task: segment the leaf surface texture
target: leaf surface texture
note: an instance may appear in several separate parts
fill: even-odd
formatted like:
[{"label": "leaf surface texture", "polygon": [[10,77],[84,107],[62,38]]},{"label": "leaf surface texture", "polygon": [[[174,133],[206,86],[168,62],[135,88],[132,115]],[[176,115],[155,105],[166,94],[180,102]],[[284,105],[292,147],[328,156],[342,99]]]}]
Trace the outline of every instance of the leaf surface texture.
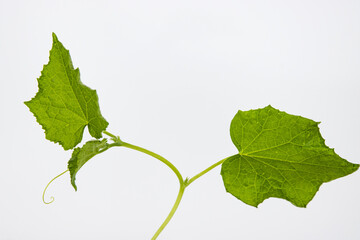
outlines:
[{"label": "leaf surface texture", "polygon": [[58,143],[66,150],[74,148],[82,139],[84,128],[88,126],[89,133],[96,138],[102,138],[102,131],[106,129],[108,123],[101,115],[96,91],[91,89],[83,84],[80,80],[80,76],[79,69],[74,69],[69,53],[58,39],[53,33],[53,44],[50,52],[49,63],[45,65],[38,80],[38,85],[39,89],[35,97],[25,103],[29,108],[45,131],[46,138],[51,141]]},{"label": "leaf surface texture", "polygon": [[296,206],[305,207],[312,199],[318,190],[321,184],[350,174],[357,170],[360,165],[351,163],[337,155],[334,150],[326,146],[318,127],[318,122],[299,116],[291,115],[268,106],[262,109],[246,111],[239,111],[232,120],[230,130],[231,138],[239,153],[228,158],[222,165],[221,174],[227,191],[245,203],[253,206],[257,206],[269,197],[273,197],[286,199]]},{"label": "leaf surface texture", "polygon": [[75,183],[77,173],[86,162],[96,155],[107,149],[108,149],[109,145],[107,142],[107,138],[102,140],[93,140],[89,141],[86,143],[80,148],[75,148],[73,152],[72,156],[68,163],[68,168],[70,172],[71,182],[76,191],[77,187]]}]

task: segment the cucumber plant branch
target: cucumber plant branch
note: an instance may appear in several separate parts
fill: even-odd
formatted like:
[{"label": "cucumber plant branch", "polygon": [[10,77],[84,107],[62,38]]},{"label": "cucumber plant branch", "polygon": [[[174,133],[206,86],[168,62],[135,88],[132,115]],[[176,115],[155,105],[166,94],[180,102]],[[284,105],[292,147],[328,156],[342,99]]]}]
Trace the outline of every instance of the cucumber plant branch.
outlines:
[{"label": "cucumber plant branch", "polygon": [[[53,33],[53,41],[48,64],[44,65],[41,75],[38,79],[39,90],[33,98],[25,103],[45,132],[46,139],[59,144],[66,151],[73,151],[67,165],[67,170],[58,175],[47,184],[42,195],[43,202],[47,204],[54,202],[53,196],[49,202],[45,202],[45,193],[50,184],[56,179],[68,172],[70,173],[70,183],[77,192],[76,176],[81,167],[95,156],[113,147],[125,147],[148,155],[160,161],[173,171],[179,182],[179,191],[174,204],[169,214],[151,239],[155,240],[170,221],[178,208],[186,188],[199,178],[218,166],[221,166],[221,175],[225,190],[245,204],[256,207],[268,198],[272,197],[285,199],[297,207],[305,207],[312,200],[322,184],[351,174],[358,170],[359,164],[349,162],[335,153],[334,149],[327,146],[320,133],[319,122],[300,116],[289,114],[274,108],[270,105],[257,109],[244,111],[239,109],[230,123],[230,137],[238,153],[219,160],[191,178],[184,178],[174,164],[162,156],[144,148],[123,141],[117,136],[107,131],[109,123],[101,114],[97,92],[83,84],[80,79],[80,72],[78,68],[74,68],[69,52]],[[83,133],[86,126],[92,138],[80,147],[77,147],[83,138]],[[103,135],[110,137],[111,142],[107,139]]]}]

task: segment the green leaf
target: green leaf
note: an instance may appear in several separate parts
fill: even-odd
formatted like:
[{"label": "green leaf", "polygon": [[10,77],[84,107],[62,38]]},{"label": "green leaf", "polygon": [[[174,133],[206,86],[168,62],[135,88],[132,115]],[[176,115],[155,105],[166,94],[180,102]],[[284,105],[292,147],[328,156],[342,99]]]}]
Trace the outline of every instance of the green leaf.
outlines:
[{"label": "green leaf", "polygon": [[303,117],[288,114],[268,106],[262,109],[246,111],[238,111],[231,123],[230,132],[233,143],[240,153],[230,157],[222,164],[221,174],[227,191],[245,203],[256,207],[266,199],[270,197],[282,198],[299,207],[305,207],[313,198],[322,183],[327,182],[351,174],[359,168],[359,164],[353,164],[343,159],[335,153],[333,149],[326,146],[318,128],[319,123]]},{"label": "green leaf", "polygon": [[75,148],[73,152],[72,156],[68,163],[68,168],[70,172],[71,179],[71,183],[76,191],[77,187],[75,183],[77,173],[84,164],[93,157],[98,154],[108,149],[109,148],[109,144],[107,143],[107,139],[102,139],[104,140],[93,140],[89,141],[86,143],[80,148]]},{"label": "green leaf", "polygon": [[108,123],[101,115],[96,91],[91,89],[80,82],[80,76],[79,69],[74,69],[69,53],[59,41],[53,32],[53,45],[50,54],[49,63],[45,65],[38,80],[38,84],[39,90],[35,97],[25,103],[29,108],[45,131],[46,138],[51,141],[58,143],[66,150],[74,148],[82,139],[84,128],[88,126],[89,133],[96,138],[102,138],[102,131],[106,129]]}]

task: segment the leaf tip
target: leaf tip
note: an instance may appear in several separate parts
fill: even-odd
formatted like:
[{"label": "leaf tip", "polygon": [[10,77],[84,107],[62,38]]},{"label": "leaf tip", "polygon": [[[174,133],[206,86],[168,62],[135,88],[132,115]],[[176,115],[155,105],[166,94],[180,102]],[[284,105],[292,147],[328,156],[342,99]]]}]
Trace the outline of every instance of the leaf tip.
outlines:
[{"label": "leaf tip", "polygon": [[77,191],[77,187],[75,181],[76,181],[76,177],[74,176],[77,174],[72,171],[74,170],[69,167],[70,174],[71,180],[71,184],[73,187],[76,193]]},{"label": "leaf tip", "polygon": [[30,101],[24,101],[23,103],[28,107],[29,107],[29,105]]},{"label": "leaf tip", "polygon": [[57,37],[55,33],[53,31],[52,36],[54,44],[55,43],[59,42]]},{"label": "leaf tip", "polygon": [[354,172],[358,170],[360,165],[360,164],[353,164],[353,166]]}]

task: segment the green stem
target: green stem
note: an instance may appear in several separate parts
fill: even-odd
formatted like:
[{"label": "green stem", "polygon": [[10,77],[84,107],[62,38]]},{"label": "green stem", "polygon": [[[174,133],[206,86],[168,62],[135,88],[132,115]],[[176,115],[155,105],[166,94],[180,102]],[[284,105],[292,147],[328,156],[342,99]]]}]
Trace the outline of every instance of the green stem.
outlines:
[{"label": "green stem", "polygon": [[184,181],[182,176],[178,170],[173,164],[163,157],[153,152],[138,146],[133,145],[125,142],[122,142],[121,146],[125,147],[138,151],[142,152],[155,158],[159,160],[169,167],[176,175],[179,181],[180,185],[184,184]]},{"label": "green stem", "polygon": [[114,139],[118,138],[117,137],[109,132],[107,131],[103,131],[103,133],[109,136]]},{"label": "green stem", "polygon": [[122,141],[120,146],[121,146],[135,150],[144,153],[153,157],[159,160],[169,167],[175,174],[177,177],[179,181],[180,187],[178,195],[174,204],[170,212],[162,224],[151,239],[151,240],[155,240],[160,234],[170,221],[175,213],[180,203],[186,187],[182,176],[179,171],[173,164],[163,157],[153,152],[141,147],[133,145],[129,143],[123,142]]},{"label": "green stem", "polygon": [[111,137],[114,143],[109,145],[107,149],[104,149],[104,151],[113,146],[121,146],[135,150],[146,154],[155,158],[159,160],[169,167],[173,171],[177,177],[179,181],[180,187],[176,200],[170,212],[162,224],[151,239],[152,240],[156,240],[157,238],[167,225],[170,221],[174,215],[180,203],[187,185],[188,186],[194,181],[211,170],[224,162],[227,158],[224,159],[214,164],[198,174],[193,177],[194,178],[184,180],[182,176],[178,170],[173,164],[163,157],[151,151],[144,148],[127,143],[120,140],[120,138],[104,130],[103,133]]},{"label": "green stem", "polygon": [[228,159],[228,157],[224,159],[223,159],[207,168],[198,174],[191,178],[186,182],[186,186],[188,186],[197,179],[205,174],[214,168],[220,165],[227,159]]},{"label": "green stem", "polygon": [[159,228],[151,239],[151,240],[155,240],[160,234],[170,221],[173,216],[175,213],[180,203],[186,187],[184,184],[181,184],[180,187],[176,200],[170,212],[165,220]]}]

